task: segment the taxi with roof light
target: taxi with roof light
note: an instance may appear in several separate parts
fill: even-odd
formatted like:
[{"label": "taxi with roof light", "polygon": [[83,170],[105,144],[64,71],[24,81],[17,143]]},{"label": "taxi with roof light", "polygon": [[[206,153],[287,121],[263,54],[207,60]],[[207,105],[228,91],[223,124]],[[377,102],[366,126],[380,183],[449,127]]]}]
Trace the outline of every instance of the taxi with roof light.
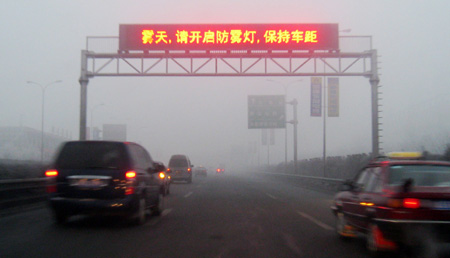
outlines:
[{"label": "taxi with roof light", "polygon": [[367,248],[373,254],[377,254],[406,247],[419,253],[425,257],[432,257],[439,252],[438,248],[441,243],[450,243],[450,162],[424,160],[419,152],[395,152],[374,160],[358,172],[355,178],[344,182],[340,190],[335,196],[331,209],[336,219],[335,229],[338,236],[345,239],[365,235]]}]

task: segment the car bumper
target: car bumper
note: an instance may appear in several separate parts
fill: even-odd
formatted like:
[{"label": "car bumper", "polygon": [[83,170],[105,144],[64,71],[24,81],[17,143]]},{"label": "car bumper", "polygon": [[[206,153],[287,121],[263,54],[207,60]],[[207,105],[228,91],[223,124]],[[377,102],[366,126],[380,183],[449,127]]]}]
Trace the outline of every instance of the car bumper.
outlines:
[{"label": "car bumper", "polygon": [[52,209],[65,212],[65,213],[73,215],[78,214],[87,214],[91,215],[95,214],[104,215],[128,215],[137,211],[138,207],[138,200],[136,196],[129,196],[122,199],[113,199],[109,200],[95,199],[82,199],[72,198],[54,197],[50,198],[49,202]]},{"label": "car bumper", "polygon": [[402,220],[380,219],[374,219],[374,220],[384,234],[386,238],[394,241],[409,242],[413,242],[418,239],[426,237],[431,237],[439,242],[443,242],[450,243],[450,221],[416,220]]},{"label": "car bumper", "polygon": [[171,181],[181,181],[181,180],[183,181],[188,180],[192,178],[192,176],[193,175],[185,173],[187,174],[172,174],[171,177]]}]

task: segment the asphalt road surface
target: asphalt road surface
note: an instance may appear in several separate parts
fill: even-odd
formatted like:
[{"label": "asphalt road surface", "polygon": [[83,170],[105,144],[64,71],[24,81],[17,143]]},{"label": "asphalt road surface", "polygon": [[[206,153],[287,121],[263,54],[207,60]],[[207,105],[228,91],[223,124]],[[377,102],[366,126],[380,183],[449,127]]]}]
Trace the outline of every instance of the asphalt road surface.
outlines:
[{"label": "asphalt road surface", "polygon": [[334,217],[330,211],[332,195],[303,188],[297,184],[275,180],[271,177],[255,174],[234,174],[228,173],[223,175],[210,175],[204,179],[195,177],[192,184],[179,183],[171,185],[171,194],[165,198],[165,208],[161,217],[150,217],[143,226],[130,226],[119,218],[95,218],[82,216],[72,217],[66,226],[57,226],[53,221],[48,208],[42,208],[0,218],[0,257],[152,257],[215,257],[219,258],[232,257],[334,257],[368,257],[363,238],[350,241],[343,241],[338,239],[334,231]]}]

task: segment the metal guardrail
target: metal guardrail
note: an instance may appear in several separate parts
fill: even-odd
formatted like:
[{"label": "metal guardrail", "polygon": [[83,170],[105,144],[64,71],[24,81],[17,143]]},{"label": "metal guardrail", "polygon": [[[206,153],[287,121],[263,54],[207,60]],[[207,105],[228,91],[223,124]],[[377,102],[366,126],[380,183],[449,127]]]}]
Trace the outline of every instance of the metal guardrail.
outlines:
[{"label": "metal guardrail", "polygon": [[47,199],[47,195],[45,187],[47,183],[47,178],[32,178],[30,179],[22,179],[0,180],[0,210],[4,210],[10,208],[16,207],[43,201]]},{"label": "metal guardrail", "polygon": [[264,174],[276,176],[281,176],[293,178],[298,179],[302,179],[302,183],[303,182],[309,186],[333,192],[336,192],[345,180],[343,179],[329,178],[310,176],[294,174],[276,173],[262,172],[262,174]]},{"label": "metal guardrail", "polygon": [[[22,179],[0,180],[0,210],[2,210],[31,204],[44,201],[47,199],[46,186],[47,182],[47,178],[32,178],[30,179]],[[327,178],[301,175],[278,173],[272,173],[262,172],[262,174],[287,177],[300,179],[309,186],[329,191],[336,191],[338,188],[344,181],[343,179]]]}]

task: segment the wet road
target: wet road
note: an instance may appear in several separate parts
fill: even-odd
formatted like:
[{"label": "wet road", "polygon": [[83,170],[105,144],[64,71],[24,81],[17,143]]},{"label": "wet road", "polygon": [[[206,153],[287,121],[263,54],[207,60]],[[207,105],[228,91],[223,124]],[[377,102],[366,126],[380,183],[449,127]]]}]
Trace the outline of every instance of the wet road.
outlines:
[{"label": "wet road", "polygon": [[336,236],[333,228],[334,218],[329,208],[333,196],[303,188],[293,183],[280,182],[264,176],[253,174],[241,175],[228,173],[223,175],[211,175],[205,178],[195,178],[192,184],[179,183],[171,185],[171,194],[165,198],[165,209],[161,217],[149,217],[144,226],[130,226],[117,218],[91,218],[80,216],[72,218],[66,226],[55,225],[48,209],[43,208],[0,218],[0,257],[235,257],[368,257],[362,238],[347,242],[340,241]]}]

